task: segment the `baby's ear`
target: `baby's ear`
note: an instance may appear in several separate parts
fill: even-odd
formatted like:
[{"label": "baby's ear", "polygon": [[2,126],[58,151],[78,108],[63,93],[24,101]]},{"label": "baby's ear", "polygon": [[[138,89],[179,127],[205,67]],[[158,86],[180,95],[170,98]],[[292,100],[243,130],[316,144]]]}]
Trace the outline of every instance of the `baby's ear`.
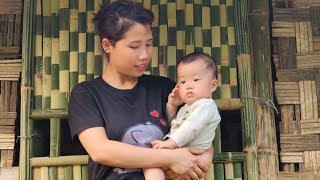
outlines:
[{"label": "baby's ear", "polygon": [[217,79],[213,79],[211,83],[211,91],[213,92],[217,89],[218,83]]}]

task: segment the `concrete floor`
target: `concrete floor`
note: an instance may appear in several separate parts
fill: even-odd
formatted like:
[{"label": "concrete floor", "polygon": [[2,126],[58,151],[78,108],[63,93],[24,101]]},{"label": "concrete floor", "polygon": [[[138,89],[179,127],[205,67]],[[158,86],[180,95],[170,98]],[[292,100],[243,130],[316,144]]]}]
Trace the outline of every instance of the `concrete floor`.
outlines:
[{"label": "concrete floor", "polygon": [[1,167],[0,170],[0,180],[16,180],[18,179],[18,175],[19,167]]}]

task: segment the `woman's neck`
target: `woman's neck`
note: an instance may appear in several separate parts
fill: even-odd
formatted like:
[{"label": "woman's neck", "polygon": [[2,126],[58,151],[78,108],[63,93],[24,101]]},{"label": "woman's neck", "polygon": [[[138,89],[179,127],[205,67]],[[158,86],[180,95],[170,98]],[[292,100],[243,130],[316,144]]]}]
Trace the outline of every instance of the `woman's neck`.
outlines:
[{"label": "woman's neck", "polygon": [[113,87],[119,89],[130,89],[134,88],[138,81],[138,78],[136,77],[132,77],[121,74],[120,74],[117,72],[111,71],[113,70],[108,70],[108,67],[103,74],[102,77],[103,80]]}]

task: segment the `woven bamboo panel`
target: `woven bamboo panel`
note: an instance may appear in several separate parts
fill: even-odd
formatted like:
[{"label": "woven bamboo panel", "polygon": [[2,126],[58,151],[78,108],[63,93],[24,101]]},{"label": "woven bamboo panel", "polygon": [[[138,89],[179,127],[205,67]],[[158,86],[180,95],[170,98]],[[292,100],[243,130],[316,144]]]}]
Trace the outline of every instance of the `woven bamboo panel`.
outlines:
[{"label": "woven bamboo panel", "polygon": [[[293,171],[316,173],[313,161],[306,161],[306,157],[314,157],[309,152],[319,151],[320,120],[319,116],[320,104],[319,98],[320,94],[320,57],[319,53],[320,47],[320,1],[316,0],[272,0],[273,12],[272,33],[273,39],[272,44],[275,49],[273,52],[273,58],[276,70],[277,82],[275,82],[275,93],[281,114],[280,133],[280,161],[282,162],[283,170],[287,172],[295,172]],[[288,174],[288,177],[300,179],[298,174]],[[317,179],[316,176],[307,176],[311,179]],[[292,35],[292,28],[295,35]]]},{"label": "woven bamboo panel", "polygon": [[300,104],[299,85],[297,82],[275,82],[275,91],[277,99],[279,104]]}]

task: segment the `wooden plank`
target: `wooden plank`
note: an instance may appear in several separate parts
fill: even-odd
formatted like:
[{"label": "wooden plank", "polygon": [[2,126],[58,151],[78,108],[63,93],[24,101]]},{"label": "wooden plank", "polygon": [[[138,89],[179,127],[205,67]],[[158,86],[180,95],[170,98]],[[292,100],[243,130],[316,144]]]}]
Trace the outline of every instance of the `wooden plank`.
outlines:
[{"label": "wooden plank", "polygon": [[15,125],[15,119],[0,119],[0,126],[4,126],[2,125],[7,126],[13,125],[11,126]]},{"label": "wooden plank", "polygon": [[320,135],[318,134],[307,135],[293,134],[280,134],[280,147],[282,152],[298,152],[307,151],[318,150],[320,147]]},{"label": "wooden plank", "polygon": [[297,163],[304,162],[303,159],[303,152],[280,152],[280,161],[283,163]]},{"label": "wooden plank", "polygon": [[0,3],[0,14],[21,14],[22,12],[22,8],[23,2],[20,0],[1,0]]},{"label": "wooden plank", "polygon": [[316,36],[318,37],[313,37],[313,45],[314,51],[320,51],[320,36]]},{"label": "wooden plank", "polygon": [[315,134],[320,133],[320,119],[304,119],[303,121],[302,119],[300,123],[301,127],[301,134]]},{"label": "wooden plank", "polygon": [[310,8],[310,12],[311,20],[313,36],[320,36],[320,19],[319,21],[320,13],[320,6],[311,6]]},{"label": "wooden plank", "polygon": [[279,179],[280,180],[315,180],[320,179],[320,174],[306,173],[290,172],[291,173],[285,172],[280,172]]},{"label": "wooden plank", "polygon": [[304,80],[314,80],[316,76],[316,69],[280,69],[276,72],[278,80],[278,81],[285,82],[303,81]]},{"label": "wooden plank", "polygon": [[310,17],[309,9],[303,8],[277,8],[273,7],[272,9],[273,13],[272,12],[273,20],[277,21],[286,22],[307,21]]},{"label": "wooden plank", "polygon": [[312,6],[319,6],[320,4],[320,2],[317,0],[296,0],[292,1],[292,7],[298,8],[296,7],[302,8],[309,9],[311,5]]},{"label": "wooden plank", "polygon": [[4,46],[0,46],[0,58],[4,59],[5,58],[18,58],[19,56],[20,47],[13,46],[13,47]]},{"label": "wooden plank", "polygon": [[316,51],[315,52],[299,53],[298,52],[296,56],[297,62],[297,67],[298,69],[311,68],[316,68],[320,67],[320,53]]},{"label": "wooden plank", "polygon": [[9,150],[14,149],[14,144],[12,143],[1,143],[0,145],[0,149],[4,149]]},{"label": "wooden plank", "polygon": [[275,82],[275,92],[278,103],[279,104],[300,104],[300,99],[298,82]]},{"label": "wooden plank", "polygon": [[[278,38],[279,58],[279,68],[282,69],[295,69],[297,65],[296,66],[297,62],[295,54],[296,54],[296,39],[294,38]],[[293,23],[292,23],[293,25],[295,24]]]},{"label": "wooden plank", "polygon": [[14,134],[15,133],[14,130],[15,126],[0,126],[0,134]]},{"label": "wooden plank", "polygon": [[17,113],[15,112],[0,112],[0,119],[16,119],[17,115]]},{"label": "wooden plank", "polygon": [[7,64],[18,63],[22,63],[22,60],[20,59],[11,59],[7,60],[0,60],[0,64]]}]

